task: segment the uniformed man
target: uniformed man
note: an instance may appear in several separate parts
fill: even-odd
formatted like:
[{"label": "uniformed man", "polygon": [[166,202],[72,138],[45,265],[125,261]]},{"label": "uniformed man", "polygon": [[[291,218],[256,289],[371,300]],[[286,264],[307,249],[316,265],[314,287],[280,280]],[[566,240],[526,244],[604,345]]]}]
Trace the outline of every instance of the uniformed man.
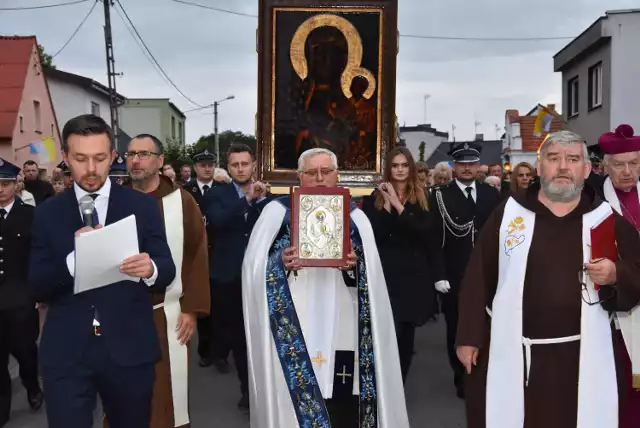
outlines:
[{"label": "uniformed man", "polygon": [[109,177],[116,183],[121,185],[127,184],[129,180],[129,174],[126,167],[126,163],[122,156],[119,155],[115,157],[113,162],[109,173]]},{"label": "uniformed man", "polygon": [[[224,335],[220,334],[221,322],[214,310],[214,302],[212,301],[211,316],[198,319],[198,353],[200,358],[199,365],[206,368],[213,364],[220,373],[229,373],[230,371],[227,360],[231,346],[223,341]],[[213,232],[206,220],[206,207],[204,203],[204,196],[214,187],[225,183],[215,180],[216,161],[215,156],[210,150],[204,149],[193,156],[194,169],[196,177],[187,183],[184,187],[195,199],[200,209],[206,225],[209,255],[211,254],[214,241]]]},{"label": "uniformed man", "polygon": [[488,184],[476,181],[482,147],[475,143],[461,143],[453,145],[448,154],[453,158],[453,168],[456,178],[448,184],[434,187],[430,197],[430,206],[435,216],[434,239],[441,243],[443,251],[437,255],[439,264],[443,262],[446,278],[440,278],[435,287],[441,294],[442,308],[447,326],[447,347],[449,360],[454,373],[454,383],[459,398],[464,398],[464,388],[463,381],[464,369],[457,357],[455,347],[455,338],[458,316],[458,290],[477,235],[490,214],[500,202],[499,192]]},{"label": "uniformed man", "polygon": [[26,204],[15,196],[17,176],[21,169],[0,158],[0,428],[9,421],[12,393],[12,383],[8,368],[9,354],[13,355],[19,363],[22,382],[27,391],[27,396],[30,407],[36,411],[43,405],[43,398],[38,379],[38,352],[36,343],[39,332],[38,313],[27,286],[27,275],[34,207]]}]

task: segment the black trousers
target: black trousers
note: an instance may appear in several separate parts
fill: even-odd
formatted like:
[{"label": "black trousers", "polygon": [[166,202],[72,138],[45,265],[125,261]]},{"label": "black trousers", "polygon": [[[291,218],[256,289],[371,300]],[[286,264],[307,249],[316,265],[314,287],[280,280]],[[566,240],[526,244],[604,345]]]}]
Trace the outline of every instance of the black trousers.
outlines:
[{"label": "black trousers", "polygon": [[416,327],[414,323],[396,322],[395,326],[399,355],[401,371],[403,382],[405,382],[413,359],[414,350],[415,332]]},{"label": "black trousers", "polygon": [[238,279],[231,282],[221,282],[215,281],[213,285],[212,296],[212,301],[215,301],[214,308],[217,313],[213,316],[218,318],[221,340],[217,340],[214,344],[214,355],[223,355],[227,346],[231,349],[240,383],[240,389],[243,394],[248,393],[248,377],[247,348],[242,303],[242,287],[241,280]]},{"label": "black trousers", "polygon": [[198,333],[198,353],[201,358],[210,358],[216,360],[227,360],[231,351],[231,347],[227,337],[224,333],[222,317],[222,304],[219,299],[214,299],[214,285],[212,280],[210,280],[210,295],[212,296],[210,310],[210,316],[199,318],[197,323]]},{"label": "black trousers", "polygon": [[359,424],[359,397],[354,395],[349,398],[336,400],[330,399],[325,400],[326,407],[330,418],[331,428],[358,428]]},{"label": "black trousers", "polygon": [[24,386],[29,392],[38,392],[40,388],[38,380],[38,351],[36,342],[39,334],[38,313],[34,306],[0,310],[0,426],[8,420],[11,408],[12,384],[8,367],[10,353],[14,356],[19,364],[20,376]]},{"label": "black trousers", "polygon": [[463,386],[464,367],[457,358],[455,342],[458,322],[458,294],[452,290],[448,293],[442,295],[442,309],[445,317],[446,327],[446,337],[448,356],[450,364],[454,373],[454,385],[459,388]]},{"label": "black trousers", "polygon": [[113,359],[102,337],[93,337],[79,361],[67,366],[59,367],[43,367],[44,392],[47,403],[46,409],[49,428],[93,428],[93,415],[99,393],[105,413],[109,415],[109,424],[111,428],[127,428],[148,427],[151,419],[151,405],[155,375],[155,364],[151,363],[135,366],[120,366]]}]

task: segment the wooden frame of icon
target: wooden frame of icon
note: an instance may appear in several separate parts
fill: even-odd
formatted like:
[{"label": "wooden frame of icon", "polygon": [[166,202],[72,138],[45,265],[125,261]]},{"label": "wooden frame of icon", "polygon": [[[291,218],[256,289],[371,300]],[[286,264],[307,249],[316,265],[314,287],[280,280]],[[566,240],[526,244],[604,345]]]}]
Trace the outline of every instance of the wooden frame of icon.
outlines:
[{"label": "wooden frame of icon", "polygon": [[259,98],[256,122],[258,173],[260,180],[287,185],[296,182],[297,161],[301,153],[312,148],[327,148],[337,155],[342,185],[367,187],[380,180],[387,151],[395,145],[396,133],[395,96],[396,62],[398,47],[397,16],[397,0],[314,0],[260,0],[257,48],[259,59]]},{"label": "wooden frame of icon", "polygon": [[317,187],[315,188],[296,188],[291,190],[291,241],[293,246],[297,248],[300,262],[302,267],[343,267],[347,265],[348,255],[351,251],[350,228],[350,189],[338,187]]}]

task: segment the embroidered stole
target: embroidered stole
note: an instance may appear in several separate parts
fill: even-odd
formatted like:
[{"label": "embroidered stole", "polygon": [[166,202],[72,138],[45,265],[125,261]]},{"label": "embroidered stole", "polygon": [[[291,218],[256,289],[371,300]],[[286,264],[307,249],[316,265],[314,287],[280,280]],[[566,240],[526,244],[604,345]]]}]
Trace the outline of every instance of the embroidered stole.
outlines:
[{"label": "embroidered stole", "polygon": [[166,290],[163,308],[166,317],[167,335],[169,350],[169,360],[175,427],[182,426],[189,423],[188,399],[188,358],[187,347],[179,343],[175,327],[181,312],[180,300],[183,294],[182,275],[182,268],[184,245],[184,231],[182,197],[179,189],[162,198],[166,234],[168,243],[176,269],[175,279]]},{"label": "embroidered stole", "polygon": [[[305,428],[330,428],[331,424],[326,407],[295,308],[282,259],[282,252],[290,246],[290,212],[287,211],[281,232],[275,240],[269,252],[266,275],[267,297],[271,330],[275,345],[299,425]],[[359,428],[377,428],[377,402],[374,352],[366,264],[362,240],[352,221],[350,231],[354,249],[358,259],[356,274],[358,301],[358,364],[359,388]],[[287,208],[288,197],[278,199]]]},{"label": "embroidered stole", "polygon": [[[524,400],[524,369],[522,320],[524,279],[526,274],[528,256],[535,227],[535,215],[510,198],[506,205],[500,230],[499,277],[497,289],[492,305],[491,340],[486,391],[486,428],[519,428],[524,426],[525,415]],[[600,305],[589,306],[585,301],[598,301],[598,294],[591,281],[587,278],[587,288],[583,291],[591,296],[582,302],[580,357],[580,369],[578,391],[577,428],[618,428],[618,391],[609,315]],[[610,206],[604,202],[599,208],[583,216],[583,261],[588,262],[590,258],[590,229],[612,212]],[[538,345],[543,346],[563,346],[559,345]]]},{"label": "embroidered stole", "polygon": [[[617,324],[621,330],[626,347],[629,354],[632,365],[632,387],[640,390],[640,307],[636,307],[631,312],[616,312],[616,318]],[[618,198],[609,176],[605,181],[603,190],[605,198],[613,209],[619,214],[623,215],[620,202]],[[640,183],[637,183],[638,193],[640,196]]]}]

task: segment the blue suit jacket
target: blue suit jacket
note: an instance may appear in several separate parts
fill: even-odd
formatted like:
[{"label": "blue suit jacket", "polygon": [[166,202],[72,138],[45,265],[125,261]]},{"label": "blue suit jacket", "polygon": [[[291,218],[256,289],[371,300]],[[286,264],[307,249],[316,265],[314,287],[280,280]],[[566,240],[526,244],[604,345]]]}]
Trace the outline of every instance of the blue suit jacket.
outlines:
[{"label": "blue suit jacket", "polygon": [[[49,307],[41,341],[40,356],[44,367],[63,367],[72,365],[79,359],[88,342],[94,340],[92,327],[95,307],[101,324],[103,340],[116,363],[123,366],[133,366],[156,361],[161,357],[148,286],[142,281],[123,281],[98,289],[73,295],[74,280],[67,269],[66,256],[74,250],[75,232],[83,226],[75,193],[72,187],[59,196],[52,198],[37,207],[33,224],[32,241],[29,269],[29,281],[35,301],[48,303]],[[112,183],[108,204],[106,226],[135,214],[138,231],[138,240],[141,253],[148,253],[157,266],[158,276],[151,290],[161,292],[173,281],[176,271],[166,239],[164,224],[154,197]]]},{"label": "blue suit jacket", "polygon": [[234,184],[224,184],[212,188],[205,196],[206,215],[208,221],[213,229],[214,242],[213,249],[210,253],[210,276],[213,281],[230,282],[240,279],[244,254],[253,228],[262,210],[272,198],[271,195],[258,204],[255,200],[251,204],[244,198],[240,198]]}]

